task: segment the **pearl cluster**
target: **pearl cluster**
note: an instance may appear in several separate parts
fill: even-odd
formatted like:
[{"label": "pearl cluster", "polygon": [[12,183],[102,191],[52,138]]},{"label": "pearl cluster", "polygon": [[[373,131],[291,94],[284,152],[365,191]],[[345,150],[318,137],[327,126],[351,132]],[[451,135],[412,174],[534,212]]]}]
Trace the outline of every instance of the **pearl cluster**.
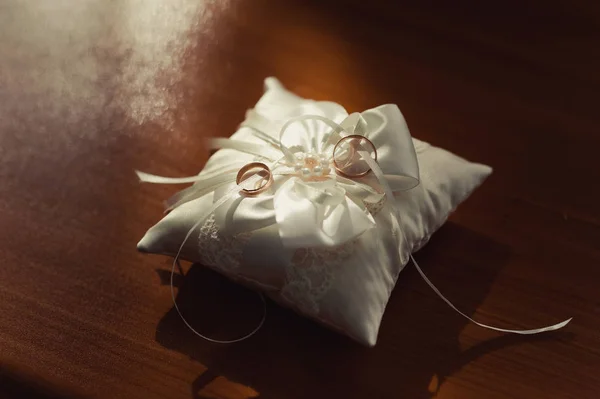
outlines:
[{"label": "pearl cluster", "polygon": [[328,175],[331,171],[329,159],[325,155],[321,154],[320,155],[314,154],[296,153],[296,161],[294,165],[295,171],[299,173],[302,178],[319,177]]}]

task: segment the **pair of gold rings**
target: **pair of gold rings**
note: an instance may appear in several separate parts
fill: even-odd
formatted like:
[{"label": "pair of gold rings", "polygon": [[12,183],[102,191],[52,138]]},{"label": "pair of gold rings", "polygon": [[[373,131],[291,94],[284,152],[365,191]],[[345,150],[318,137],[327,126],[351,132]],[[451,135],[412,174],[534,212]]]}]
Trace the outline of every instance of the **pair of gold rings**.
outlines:
[{"label": "pair of gold rings", "polygon": [[[361,135],[349,135],[339,140],[334,147],[333,152],[333,164],[337,173],[348,178],[358,178],[367,175],[371,169],[366,162],[361,161],[360,150],[370,149],[370,154],[376,162],[377,160],[377,152],[373,143],[368,139]],[[252,176],[258,175],[262,178],[256,182],[251,188],[246,188],[242,187],[242,192],[248,196],[255,196],[267,190],[273,183],[273,175],[269,167],[265,164],[261,162],[252,162],[243,166],[239,171],[236,177],[236,184],[239,185]],[[252,171],[256,171],[251,176],[245,177]]]}]

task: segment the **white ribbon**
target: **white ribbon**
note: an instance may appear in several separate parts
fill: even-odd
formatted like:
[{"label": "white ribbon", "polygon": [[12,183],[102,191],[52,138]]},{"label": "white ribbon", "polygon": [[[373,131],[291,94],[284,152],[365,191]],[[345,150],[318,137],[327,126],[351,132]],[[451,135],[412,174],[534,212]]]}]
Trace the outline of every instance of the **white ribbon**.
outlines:
[{"label": "white ribbon", "polygon": [[[424,273],[411,253],[410,257],[415,267],[423,279],[438,296],[460,315],[477,325],[495,331],[525,335],[535,334],[547,331],[551,331],[559,329],[567,325],[572,319],[572,317],[562,322],[549,326],[535,329],[525,330],[516,330],[499,328],[481,323],[473,319],[461,311],[448,299],[443,295]],[[378,164],[371,157],[367,149],[363,148],[359,153],[363,159],[367,162],[376,178],[380,181],[386,193],[386,195],[392,204],[391,208],[399,227],[401,226],[400,207],[395,197]],[[405,242],[408,244],[405,234],[401,230],[401,234]]]},{"label": "white ribbon", "polygon": [[[179,265],[179,258],[184,247],[191,235],[206,219],[210,215],[230,200],[240,195],[244,188],[241,184],[236,184],[220,198],[212,204],[213,205],[203,212],[194,225],[189,229],[180,246],[173,260],[170,279],[170,287],[173,305],[184,324],[196,335],[210,342],[224,344],[236,343],[245,340],[249,338],[259,331],[266,319],[266,302],[264,297],[261,293],[257,292],[263,304],[263,312],[261,320],[253,330],[246,334],[238,338],[229,340],[220,340],[209,337],[197,331],[187,320],[179,308],[176,300],[176,296],[174,288],[174,278],[176,265]],[[145,182],[164,184],[176,184],[189,181],[202,182],[209,185],[199,189],[193,186],[176,194],[170,200],[186,190],[191,189],[188,196],[180,201],[189,200],[189,196],[193,195],[197,197],[204,195],[203,191],[209,188],[219,187],[225,184],[229,184],[236,176],[239,169],[235,169],[235,174],[227,173],[215,183],[216,173],[184,178],[171,178],[158,176],[136,171],[140,181]],[[259,175],[260,171],[250,172],[246,173],[246,178],[243,180],[244,186],[250,187],[264,179],[264,176]],[[280,159],[268,165],[272,179],[276,173],[274,173],[282,159]],[[278,175],[285,175],[285,172],[279,172]]]},{"label": "white ribbon", "polygon": [[272,161],[280,157],[270,148],[255,143],[225,138],[214,138],[209,141],[210,149],[231,149],[250,154],[255,155],[266,158]]},{"label": "white ribbon", "polygon": [[[172,299],[175,308],[181,319],[188,328],[196,335],[210,342],[224,344],[236,343],[247,339],[254,335],[262,326],[266,319],[266,302],[263,295],[257,292],[260,297],[263,304],[263,312],[262,317],[258,325],[250,332],[238,338],[229,340],[220,340],[208,337],[197,331],[187,320],[182,313],[177,304],[174,286],[174,277],[176,264],[178,265],[180,256],[185,244],[193,232],[204,222],[206,218],[224,204],[230,199],[240,195],[239,193],[244,189],[240,184],[236,184],[233,188],[224,195],[203,213],[197,221],[189,230],[181,244],[173,260],[170,281],[170,287]],[[256,173],[260,172],[250,172],[246,175],[250,177],[244,180],[244,185],[250,185],[250,187],[264,178]]]}]

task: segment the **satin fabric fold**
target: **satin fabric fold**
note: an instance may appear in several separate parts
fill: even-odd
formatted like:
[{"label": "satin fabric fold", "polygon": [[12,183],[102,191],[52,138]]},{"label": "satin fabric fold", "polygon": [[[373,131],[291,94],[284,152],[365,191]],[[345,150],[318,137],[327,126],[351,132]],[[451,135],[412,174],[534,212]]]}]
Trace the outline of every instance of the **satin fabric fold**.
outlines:
[{"label": "satin fabric fold", "polygon": [[284,245],[290,248],[301,247],[334,246],[341,242],[347,242],[357,237],[365,231],[375,225],[372,216],[359,207],[354,201],[347,197],[344,189],[336,186],[334,181],[326,181],[319,184],[308,184],[298,179],[292,179],[287,181],[275,195],[274,202],[276,213],[276,221],[279,228],[279,235]]}]

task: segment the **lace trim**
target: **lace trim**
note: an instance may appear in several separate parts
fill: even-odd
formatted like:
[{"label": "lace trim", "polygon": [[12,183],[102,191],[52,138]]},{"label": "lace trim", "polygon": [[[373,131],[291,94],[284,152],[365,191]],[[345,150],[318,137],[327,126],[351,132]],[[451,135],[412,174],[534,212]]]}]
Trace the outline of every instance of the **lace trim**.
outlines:
[{"label": "lace trim", "polygon": [[214,214],[211,214],[206,220],[200,229],[198,240],[198,249],[201,262],[206,265],[228,274],[233,271],[239,268],[242,262],[244,247],[252,236],[252,232],[241,233],[234,236],[225,235],[219,232],[218,224],[216,224]]},{"label": "lace trim", "polygon": [[286,280],[280,292],[282,297],[293,304],[301,311],[314,317],[320,312],[320,303],[331,287],[336,273],[344,261],[354,253],[357,239],[336,247],[330,248],[300,248],[296,250],[286,268]]},{"label": "lace trim", "polygon": [[376,216],[383,208],[385,204],[386,200],[385,194],[378,202],[374,203],[372,203],[364,202],[364,204],[367,209],[372,216]]},{"label": "lace trim", "polygon": [[[320,302],[330,289],[341,265],[354,253],[358,239],[356,239],[336,247],[328,248],[300,248],[295,250],[290,261],[285,267],[285,282],[279,291],[279,295],[299,310],[313,317],[317,316],[320,311]],[[198,248],[201,262],[229,276],[236,275],[236,270],[242,265],[244,248],[252,236],[251,232],[230,236],[220,233],[213,214],[205,222],[200,229],[198,240]]]}]

